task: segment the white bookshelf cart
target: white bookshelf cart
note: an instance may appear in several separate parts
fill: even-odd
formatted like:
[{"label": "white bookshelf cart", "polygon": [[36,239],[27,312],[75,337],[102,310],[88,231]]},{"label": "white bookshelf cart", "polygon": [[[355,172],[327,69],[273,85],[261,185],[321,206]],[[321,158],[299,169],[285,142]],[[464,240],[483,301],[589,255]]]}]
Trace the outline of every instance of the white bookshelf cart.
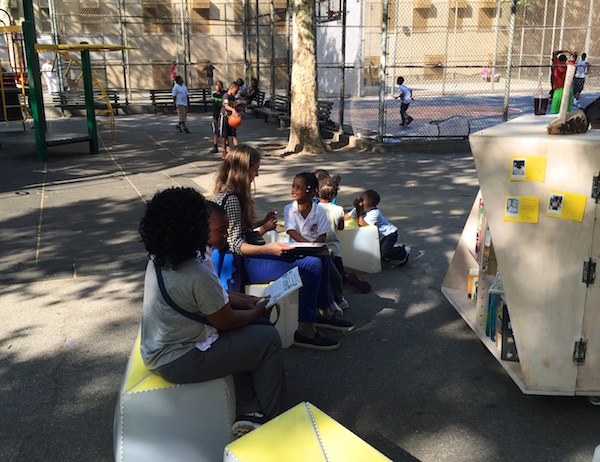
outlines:
[{"label": "white bookshelf cart", "polygon": [[[470,141],[480,185],[480,194],[475,202],[442,285],[442,292],[525,394],[548,395],[587,395],[593,403],[600,394],[600,279],[594,280],[594,264],[600,260],[600,225],[598,221],[598,173],[600,169],[600,131],[594,130],[581,134],[564,136],[547,134],[546,127],[555,116],[525,116],[473,134]],[[488,290],[494,274],[479,274],[477,302],[467,298],[467,280],[470,269],[479,267],[475,248],[477,236],[479,197],[483,199],[484,213],[493,243],[498,269],[501,273],[504,287],[504,298],[507,304],[520,362],[502,361],[498,347],[485,333],[488,302]],[[516,212],[508,207],[517,198],[521,208]],[[525,174],[522,169],[519,160],[525,160]]]}]

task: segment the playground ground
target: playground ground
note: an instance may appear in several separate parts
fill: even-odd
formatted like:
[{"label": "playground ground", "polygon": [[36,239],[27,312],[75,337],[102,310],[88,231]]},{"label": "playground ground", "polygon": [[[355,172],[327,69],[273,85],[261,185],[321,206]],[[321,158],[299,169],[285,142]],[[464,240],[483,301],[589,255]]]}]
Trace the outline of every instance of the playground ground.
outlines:
[{"label": "playground ground", "polygon": [[[383,213],[400,228],[401,238],[414,249],[409,264],[399,270],[386,267],[382,273],[364,276],[374,287],[369,295],[345,288],[351,307],[346,315],[358,325],[355,332],[336,335],[343,345],[336,352],[313,352],[292,347],[284,351],[292,405],[305,399],[320,408],[395,461],[524,461],[589,462],[600,439],[598,431],[599,408],[591,406],[585,397],[541,397],[524,395],[440,293],[440,286],[479,186],[469,150],[360,152],[336,152],[317,157],[281,156],[275,154],[286,145],[288,131],[261,120],[247,117],[240,131],[240,139],[262,149],[264,153],[256,188],[258,211],[281,210],[290,200],[291,180],[296,173],[320,167],[343,176],[339,201],[346,209],[363,189],[373,188],[381,192]],[[3,410],[3,424],[0,428],[0,461],[112,461],[112,419],[121,379],[139,324],[146,256],[137,231],[144,204],[156,191],[173,186],[192,186],[209,195],[220,155],[210,153],[210,113],[190,114],[190,135],[175,132],[173,115],[118,116],[115,141],[103,128],[100,133],[100,155],[89,155],[86,143],[49,149],[49,162],[38,163],[32,144],[10,144],[8,135],[0,134],[0,311],[2,326],[0,330],[0,405]],[[86,131],[82,119],[51,119],[48,128],[54,133]]]}]

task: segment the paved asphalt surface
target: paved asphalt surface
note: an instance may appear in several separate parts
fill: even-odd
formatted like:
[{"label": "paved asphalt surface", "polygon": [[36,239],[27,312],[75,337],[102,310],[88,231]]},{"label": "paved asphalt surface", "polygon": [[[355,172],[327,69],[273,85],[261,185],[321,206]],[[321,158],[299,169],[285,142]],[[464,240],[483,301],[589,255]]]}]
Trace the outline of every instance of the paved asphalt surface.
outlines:
[{"label": "paved asphalt surface", "polygon": [[[285,351],[291,405],[307,399],[395,461],[554,461],[589,462],[600,439],[600,408],[591,406],[585,397],[540,397],[524,395],[440,293],[441,283],[479,186],[469,150],[435,153],[420,149],[381,153],[352,151],[336,152],[316,157],[278,157],[277,150],[285,147],[288,131],[249,117],[240,130],[240,139],[264,150],[264,156],[256,186],[256,198],[261,214],[273,208],[281,212],[290,199],[291,180],[296,173],[322,168],[343,176],[339,203],[347,208],[362,190],[373,187],[382,195],[381,211],[400,228],[401,239],[414,249],[408,265],[364,277],[374,286],[370,294],[360,294],[351,287],[344,288],[351,305],[346,316],[357,324],[356,332],[335,335],[343,344],[336,352],[315,352],[291,347]],[[0,134],[0,317],[0,404],[2,411],[0,430],[0,461],[112,461],[112,421],[120,383],[139,324],[146,255],[137,231],[144,204],[158,190],[173,186],[192,186],[209,195],[220,156],[210,153],[209,114],[190,114],[190,135],[175,133],[173,115],[118,116],[116,141],[102,130],[100,155],[89,155],[86,143],[50,149],[50,162],[38,163],[32,144],[11,144],[6,134]],[[50,120],[52,132],[85,132],[82,120]]]}]

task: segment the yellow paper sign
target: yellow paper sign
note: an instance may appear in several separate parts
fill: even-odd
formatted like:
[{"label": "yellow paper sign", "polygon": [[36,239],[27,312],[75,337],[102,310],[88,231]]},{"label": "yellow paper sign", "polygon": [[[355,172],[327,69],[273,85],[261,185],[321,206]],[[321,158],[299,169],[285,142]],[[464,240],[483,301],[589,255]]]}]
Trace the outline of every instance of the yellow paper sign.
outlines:
[{"label": "yellow paper sign", "polygon": [[505,200],[504,221],[538,223],[539,219],[539,198],[530,196],[505,196]]},{"label": "yellow paper sign", "polygon": [[586,195],[564,192],[550,191],[546,208],[546,215],[550,217],[558,218],[582,222],[587,199]]},{"label": "yellow paper sign", "polygon": [[541,182],[545,182],[546,157],[542,156],[511,156],[511,162],[509,170],[509,177],[510,181],[520,181]]}]

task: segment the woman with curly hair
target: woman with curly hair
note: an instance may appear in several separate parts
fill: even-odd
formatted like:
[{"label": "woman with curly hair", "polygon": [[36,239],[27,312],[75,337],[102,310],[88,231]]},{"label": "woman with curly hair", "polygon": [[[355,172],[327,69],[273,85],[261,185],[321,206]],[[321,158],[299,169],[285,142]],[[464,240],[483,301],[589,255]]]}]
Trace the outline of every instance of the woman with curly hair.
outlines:
[{"label": "woman with curly hair", "polygon": [[[339,342],[317,331],[316,327],[348,332],[354,328],[353,323],[340,319],[331,303],[328,267],[324,270],[321,258],[308,256],[301,258],[283,254],[294,247],[282,242],[265,243],[256,237],[275,228],[276,222],[276,213],[272,210],[261,221],[255,221],[255,205],[251,190],[251,186],[259,171],[260,165],[260,154],[254,149],[246,145],[239,145],[230,151],[217,172],[214,193],[216,202],[226,210],[229,219],[228,242],[231,251],[244,257],[244,266],[249,283],[267,283],[277,279],[294,267],[298,267],[303,284],[299,292],[298,328],[294,336],[294,345],[315,350],[334,350],[339,348]],[[258,228],[257,234],[252,232]]]},{"label": "woman with curly hair", "polygon": [[242,310],[234,310],[226,300],[218,278],[208,265],[202,263],[209,233],[206,203],[204,197],[191,188],[171,188],[156,194],[148,204],[140,225],[140,235],[150,258],[146,269],[141,327],[141,354],[147,368],[166,380],[176,383],[193,383],[207,381],[232,374],[235,382],[238,416],[232,430],[234,436],[239,436],[283,412],[285,382],[281,341],[276,329],[265,320],[271,314],[263,302],[247,306]]}]

